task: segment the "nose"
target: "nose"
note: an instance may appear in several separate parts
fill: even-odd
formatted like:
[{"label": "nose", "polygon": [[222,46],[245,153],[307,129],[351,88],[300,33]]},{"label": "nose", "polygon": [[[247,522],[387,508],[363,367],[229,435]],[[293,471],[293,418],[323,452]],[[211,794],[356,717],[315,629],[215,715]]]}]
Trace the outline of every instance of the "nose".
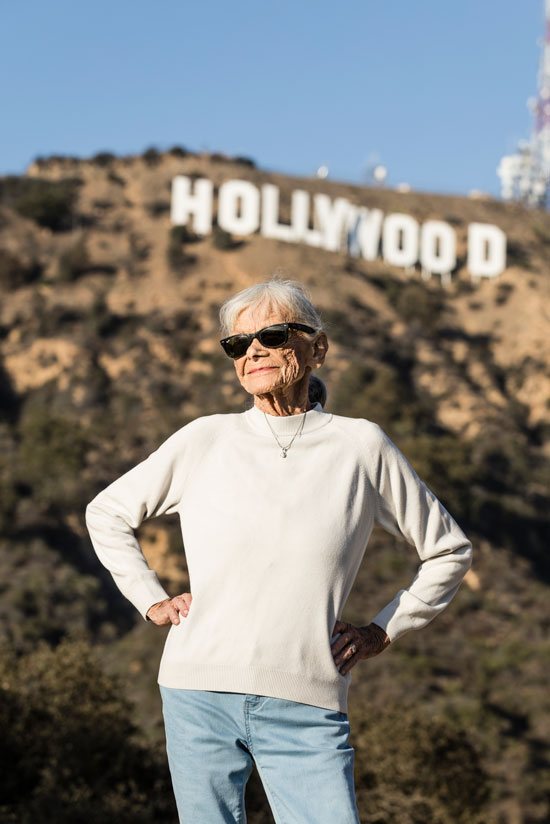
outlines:
[{"label": "nose", "polygon": [[246,356],[250,358],[260,355],[265,352],[265,349],[257,338],[254,338],[250,343],[248,348],[246,352]]}]

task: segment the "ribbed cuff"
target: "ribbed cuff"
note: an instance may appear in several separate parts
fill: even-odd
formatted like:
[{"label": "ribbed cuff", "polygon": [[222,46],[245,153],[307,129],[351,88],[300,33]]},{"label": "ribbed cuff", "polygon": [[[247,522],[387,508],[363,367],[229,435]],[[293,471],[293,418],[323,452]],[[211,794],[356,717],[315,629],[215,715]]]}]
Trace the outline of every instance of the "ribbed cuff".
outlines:
[{"label": "ribbed cuff", "polygon": [[140,613],[145,620],[148,621],[147,612],[153,605],[170,597],[161,584],[155,572],[152,570],[143,574],[143,576],[133,582],[129,590],[128,598]]},{"label": "ribbed cuff", "polygon": [[439,613],[440,609],[432,607],[419,599],[406,590],[400,590],[394,599],[389,603],[371,620],[386,632],[392,643],[410,630],[421,628],[431,621]]}]

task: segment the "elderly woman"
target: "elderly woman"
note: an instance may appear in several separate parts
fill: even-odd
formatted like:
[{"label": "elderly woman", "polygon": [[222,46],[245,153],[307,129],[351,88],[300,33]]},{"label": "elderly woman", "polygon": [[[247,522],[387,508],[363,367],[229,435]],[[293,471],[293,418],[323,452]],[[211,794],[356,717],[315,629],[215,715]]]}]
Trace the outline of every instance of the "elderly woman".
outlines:
[{"label": "elderly woman", "polygon": [[[320,319],[301,283],[276,279],[244,289],[220,308],[224,352],[233,360],[238,379],[255,402],[242,413],[204,415],[183,426],[140,463],[101,491],[87,506],[86,519],[93,546],[120,589],[142,615],[157,625],[169,625],[158,677],[163,707],[168,759],[180,820],[189,824],[245,821],[244,796],[246,782],[255,763],[276,821],[286,824],[358,824],[354,779],[354,750],[350,744],[347,698],[352,668],[360,661],[376,655],[409,630],[423,627],[449,604],[471,562],[471,544],[456,522],[418,476],[392,441],[375,422],[330,414],[308,391],[320,387],[312,373],[323,365],[329,344]],[[421,562],[414,580],[363,627],[340,620],[375,522],[415,547]],[[192,592],[170,597],[148,565],[133,531],[145,520],[166,513],[179,513]]]}]

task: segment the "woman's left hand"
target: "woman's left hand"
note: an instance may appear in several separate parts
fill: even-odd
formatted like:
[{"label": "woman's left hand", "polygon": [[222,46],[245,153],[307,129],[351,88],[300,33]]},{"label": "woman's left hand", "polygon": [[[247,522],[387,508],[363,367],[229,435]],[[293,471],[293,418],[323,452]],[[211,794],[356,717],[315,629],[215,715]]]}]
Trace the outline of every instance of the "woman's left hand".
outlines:
[{"label": "woman's left hand", "polygon": [[377,625],[372,623],[363,627],[357,627],[347,622],[337,621],[334,626],[333,635],[341,633],[337,639],[330,644],[335,664],[339,668],[340,674],[345,675],[359,660],[373,657],[379,654],[390,644],[390,640],[385,631]]}]

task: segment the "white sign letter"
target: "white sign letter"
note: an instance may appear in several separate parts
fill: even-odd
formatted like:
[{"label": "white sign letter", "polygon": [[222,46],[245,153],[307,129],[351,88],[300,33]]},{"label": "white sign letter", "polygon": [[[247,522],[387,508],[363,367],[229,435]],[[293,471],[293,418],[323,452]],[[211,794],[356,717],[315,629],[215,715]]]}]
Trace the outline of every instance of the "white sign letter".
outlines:
[{"label": "white sign letter", "polygon": [[258,229],[260,216],[260,197],[259,190],[252,183],[242,180],[231,180],[225,182],[220,186],[218,204],[218,223],[221,228],[231,233],[242,235],[252,234]]},{"label": "white sign letter", "polygon": [[291,219],[294,235],[294,240],[298,242],[303,242],[311,246],[316,247],[321,246],[323,238],[321,234],[318,230],[309,228],[310,197],[308,191],[298,190],[292,191],[291,208]]},{"label": "white sign letter", "polygon": [[478,223],[471,223],[468,228],[468,248],[467,267],[472,278],[489,277],[496,277],[504,271],[506,264],[506,236],[502,230],[495,225]]},{"label": "white sign letter", "polygon": [[378,256],[383,217],[383,212],[378,209],[370,209],[350,205],[348,216],[348,252],[355,257],[361,256],[367,260],[375,260]]},{"label": "white sign letter", "polygon": [[322,246],[327,250],[334,251],[340,251],[343,246],[347,246],[345,235],[350,205],[348,200],[341,198],[336,198],[332,203],[329,196],[322,194],[314,194],[314,201],[316,221],[323,236]]},{"label": "white sign letter", "polygon": [[405,268],[414,265],[418,259],[419,235],[419,227],[417,222],[407,214],[397,213],[386,217],[383,228],[383,252],[384,260],[391,265]]},{"label": "white sign letter", "polygon": [[213,189],[212,182],[206,179],[200,179],[195,182],[194,194],[191,194],[191,181],[189,177],[179,175],[173,178],[172,185],[171,218],[173,225],[186,225],[192,213],[194,220],[194,231],[199,234],[206,234],[211,231],[212,221],[212,195]]},{"label": "white sign letter", "polygon": [[420,259],[422,267],[429,272],[439,274],[446,274],[452,272],[456,265],[456,238],[455,233],[451,226],[443,221],[433,220],[424,223],[421,229],[421,244]]},{"label": "white sign letter", "polygon": [[292,242],[294,239],[292,226],[278,223],[279,209],[279,191],[278,187],[272,184],[264,184],[262,187],[262,207],[261,232],[264,237],[272,238],[288,242]]}]

